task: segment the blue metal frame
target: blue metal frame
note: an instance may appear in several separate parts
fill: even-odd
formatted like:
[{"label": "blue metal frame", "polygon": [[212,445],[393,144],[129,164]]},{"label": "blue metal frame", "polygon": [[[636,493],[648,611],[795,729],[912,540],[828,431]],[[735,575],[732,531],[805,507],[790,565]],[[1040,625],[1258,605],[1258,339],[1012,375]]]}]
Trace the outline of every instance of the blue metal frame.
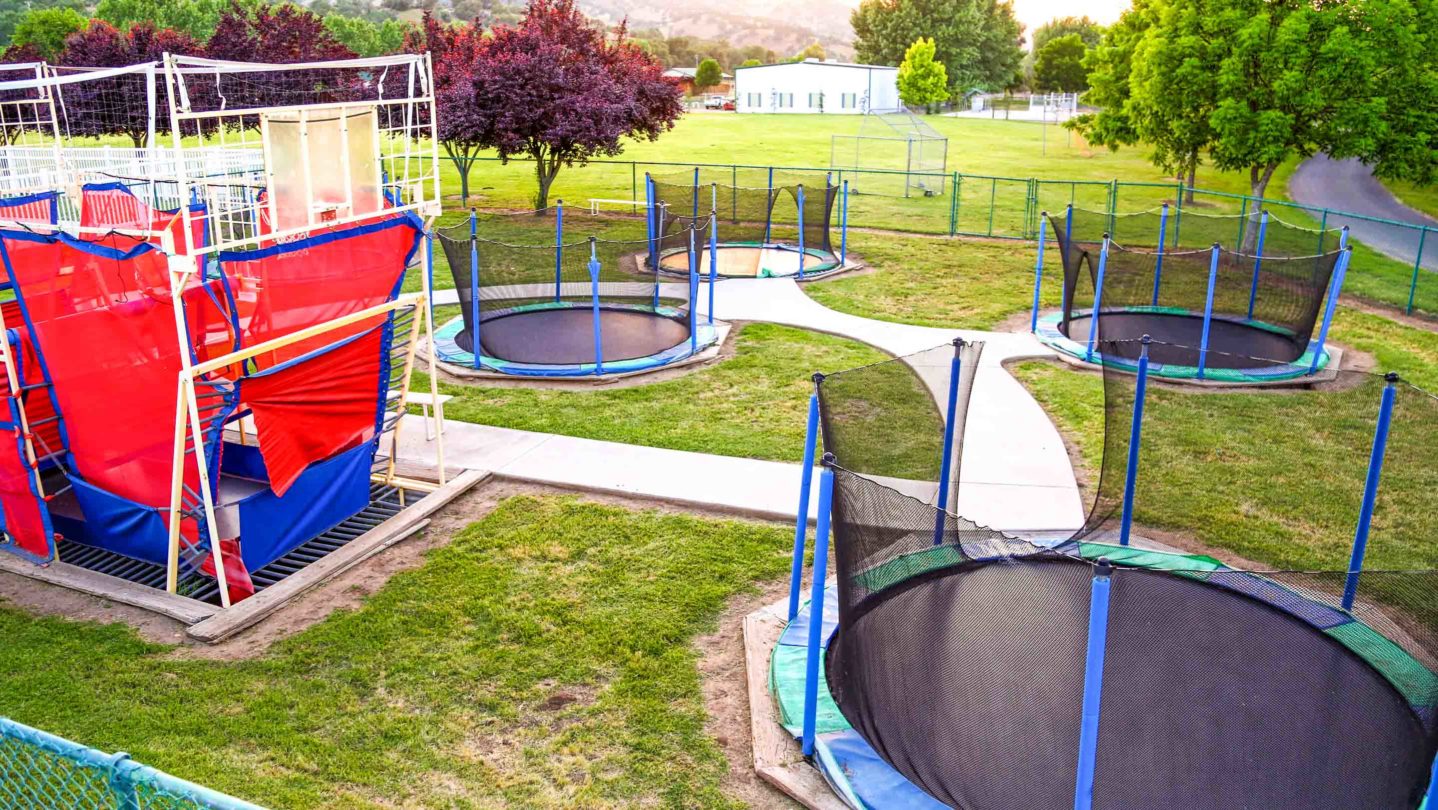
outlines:
[{"label": "blue metal frame", "polygon": [[555,211],[556,219],[555,244],[556,248],[555,257],[555,284],[554,299],[557,303],[562,297],[562,264],[564,244],[563,239],[563,200],[556,200],[556,207]]},{"label": "blue metal frame", "polygon": [[592,302],[592,330],[595,353],[595,375],[603,375],[603,354],[601,328],[599,280],[601,267],[597,255],[597,246],[595,236],[588,239],[590,247],[590,259],[588,265],[591,280]]},{"label": "blue metal frame", "polygon": [[1092,809],[1098,740],[1111,587],[1112,565],[1102,557],[1097,563],[1092,580],[1087,645],[1085,661],[1082,709],[1074,803],[1075,810],[1088,810]]},{"label": "blue metal frame", "polygon": [[799,184],[796,189],[799,257],[798,279],[803,279],[806,254],[805,245],[804,220],[805,193],[803,185]]},{"label": "blue metal frame", "polygon": [[839,256],[841,269],[846,262],[847,236],[847,227],[849,200],[849,180],[842,180],[842,194],[840,212],[841,240],[840,252]]},{"label": "blue metal frame", "polygon": [[814,391],[810,397],[800,484],[800,490],[794,538],[788,613],[788,620],[792,622],[798,616],[800,595],[802,588],[802,574],[813,473],[814,460],[818,438],[819,410],[819,389],[825,376],[817,373],[813,375]]},{"label": "blue metal frame", "polygon": [[1216,281],[1221,249],[1217,242],[1211,247],[1211,259],[1200,343],[1196,379],[1203,380],[1206,374],[1206,358],[1208,351],[1213,310]]},{"label": "blue metal frame", "polygon": [[830,518],[834,489],[833,455],[826,453],[824,457],[825,468],[821,474],[810,606],[810,620],[806,659],[804,705],[802,724],[802,752],[805,757],[811,757],[814,753],[817,718],[817,701],[822,639],[826,573],[829,544]]},{"label": "blue metal frame", "polygon": [[1040,212],[1040,225],[1038,232],[1037,257],[1035,267],[1035,275],[1031,313],[1031,333],[1037,331],[1038,312],[1040,304],[1040,296],[1045,248],[1046,227],[1044,225],[1047,219],[1047,212]]},{"label": "blue metal frame", "polygon": [[472,367],[477,370],[482,368],[482,356],[480,338],[481,327],[479,281],[478,282],[479,268],[477,245],[477,222],[475,209],[470,210],[470,252],[471,266],[470,270],[471,314],[471,338],[473,359]]},{"label": "blue metal frame", "polygon": [[648,249],[650,266],[658,270],[658,250],[657,243],[655,195],[652,177],[647,171],[645,176],[646,210],[646,238]]},{"label": "blue metal frame", "polygon": [[946,516],[952,466],[953,447],[956,429],[955,420],[961,369],[961,354],[964,343],[962,338],[953,339],[954,352],[950,366],[950,379],[947,395],[942,457],[936,507],[933,545],[937,546],[942,543],[944,525]]},{"label": "blue metal frame", "polygon": [[1156,257],[1155,274],[1152,301],[1152,306],[1158,306],[1162,274],[1163,262],[1165,248],[1167,224],[1169,211],[1169,204],[1165,202],[1162,206],[1160,217],[1160,224],[1158,246]]},{"label": "blue metal frame", "polygon": [[690,332],[691,353],[698,353],[698,323],[697,306],[698,284],[698,259],[699,255],[695,243],[695,231],[692,225],[689,231],[689,269],[688,324]]},{"label": "blue metal frame", "polygon": [[[1085,361],[1092,363],[1093,359],[1096,338],[1098,333],[1105,274],[1110,244],[1110,234],[1104,233],[1095,286],[1095,292],[1093,310],[1091,314],[1091,322],[1086,349]],[[1072,213],[1072,207],[1070,207],[1070,218]]]},{"label": "blue metal frame", "polygon": [[1308,374],[1312,374],[1316,372],[1322,359],[1327,338],[1337,306],[1351,257],[1351,249],[1346,247],[1339,257],[1331,280],[1328,300],[1317,340],[1312,345],[1312,358]]},{"label": "blue metal frame", "polygon": [[717,279],[717,212],[711,212],[709,243],[708,296],[708,306],[707,323],[712,324],[714,319],[715,283]]},{"label": "blue metal frame", "polygon": [[1341,606],[1346,610],[1351,610],[1355,599],[1369,535],[1378,492],[1396,394],[1396,385],[1399,380],[1398,374],[1389,372],[1385,377],[1385,385],[1381,397],[1380,408],[1370,455],[1362,503],[1355,532],[1354,541]]},{"label": "blue metal frame", "polygon": [[1122,547],[1129,545],[1134,508],[1134,500],[1139,463],[1143,415],[1148,377],[1150,336],[1144,335],[1141,340],[1141,351],[1138,363],[1135,396],[1132,412],[1132,418],[1126,470],[1119,543]]},{"label": "blue metal frame", "polygon": [[1253,273],[1247,311],[1247,318],[1251,320],[1254,316],[1257,288],[1259,283],[1267,228],[1269,219],[1269,212],[1265,209],[1261,212],[1260,229],[1257,238]]}]

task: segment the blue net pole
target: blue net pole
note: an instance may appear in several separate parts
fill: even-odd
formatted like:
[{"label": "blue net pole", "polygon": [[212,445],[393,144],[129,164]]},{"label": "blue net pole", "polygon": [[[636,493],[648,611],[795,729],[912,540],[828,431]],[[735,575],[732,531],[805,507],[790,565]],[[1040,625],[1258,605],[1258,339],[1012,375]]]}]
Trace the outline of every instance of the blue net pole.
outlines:
[{"label": "blue net pole", "polygon": [[554,299],[557,304],[562,298],[562,270],[563,248],[563,202],[561,198],[556,201],[555,250],[555,286]]},{"label": "blue net pole", "polygon": [[1322,360],[1327,339],[1351,258],[1351,249],[1345,249],[1338,259],[1330,284],[1328,299],[1317,339],[1311,344],[1312,354],[1308,373],[1312,374],[1316,372]]},{"label": "blue net pole", "polygon": [[818,389],[823,380],[823,374],[815,373],[813,379],[815,389],[810,397],[800,484],[799,501],[795,527],[788,612],[788,620],[792,621],[797,617],[802,586],[802,573],[813,472],[814,459],[817,443],[819,412]]},{"label": "blue net pole", "polygon": [[1343,610],[1351,610],[1354,603],[1365,556],[1380,481],[1396,394],[1396,384],[1399,379],[1398,375],[1390,372],[1386,375],[1374,437],[1371,449],[1364,490],[1342,601]]},{"label": "blue net pole", "polygon": [[477,245],[477,219],[475,209],[470,210],[470,286],[471,300],[470,304],[471,318],[472,369],[482,369],[482,346],[480,340],[481,320],[479,272],[479,265]]},{"label": "blue net pole", "polygon": [[709,249],[708,286],[708,303],[707,322],[712,325],[714,317],[715,284],[717,280],[717,213],[711,212],[709,240],[708,245]]},{"label": "blue net pole", "polygon": [[1047,212],[1041,212],[1037,246],[1037,257],[1035,265],[1035,273],[1031,312],[1031,333],[1037,331],[1037,317],[1039,309],[1045,247],[1045,241],[1047,216]]},{"label": "blue net pole", "polygon": [[603,374],[603,358],[600,297],[599,283],[601,266],[597,256],[597,246],[595,237],[589,237],[590,257],[588,268],[591,278],[592,304],[592,330],[595,355],[595,375]]},{"label": "blue net pole", "polygon": [[1209,344],[1217,274],[1220,258],[1221,247],[1215,242],[1211,249],[1211,258],[1200,344],[1197,371],[1197,378],[1201,380],[1205,378],[1206,368],[1206,358]]},{"label": "blue net pole", "polygon": [[846,262],[847,236],[847,228],[849,201],[849,181],[845,179],[842,183],[840,214],[840,263],[841,268]]},{"label": "blue net pole", "polygon": [[1153,291],[1152,298],[1152,305],[1156,307],[1159,301],[1166,236],[1169,213],[1169,203],[1164,203],[1161,210],[1159,235],[1156,259]]},{"label": "blue net pole", "polygon": [[806,661],[802,726],[802,751],[805,757],[813,756],[817,719],[817,696],[820,671],[826,573],[829,544],[830,516],[833,498],[834,474],[830,466],[835,458],[827,452],[824,457],[825,469],[821,472],[811,593],[810,618]]},{"label": "blue net pole", "polygon": [[1109,234],[1104,233],[1098,269],[1095,285],[1094,303],[1090,321],[1090,330],[1087,342],[1085,360],[1087,362],[1093,362],[1093,358],[1096,338],[1098,333],[1104,281],[1110,243]]},{"label": "blue net pole", "polygon": [[799,261],[798,278],[803,279],[806,253],[805,248],[804,217],[805,194],[803,185],[799,184],[796,189],[798,230]]},{"label": "blue net pole", "polygon": [[690,333],[691,355],[698,352],[698,323],[697,302],[699,280],[698,267],[698,259],[699,255],[695,243],[695,230],[692,224],[689,233],[689,272],[688,276],[689,286],[687,299],[688,303],[688,324]]},{"label": "blue net pole", "polygon": [[1141,340],[1141,351],[1138,363],[1135,396],[1132,412],[1132,419],[1126,471],[1119,542],[1121,546],[1129,546],[1134,509],[1136,482],[1139,467],[1142,424],[1148,375],[1150,336],[1144,335]]},{"label": "blue net pole", "polygon": [[1430,774],[1430,783],[1424,801],[1420,806],[1420,810],[1433,810],[1438,809],[1438,757],[1436,756]]},{"label": "blue net pole", "polygon": [[1339,243],[1339,249],[1342,250],[1347,248],[1350,234],[1349,226],[1344,225],[1340,230]]},{"label": "blue net pole", "polygon": [[[655,276],[654,292],[652,298],[652,307],[657,310],[660,306],[660,293],[661,263],[662,258],[657,247],[655,248],[656,258],[654,266]],[[661,234],[667,211],[667,202],[657,205],[656,218],[658,225],[657,232]],[[661,240],[657,236],[656,244]]]},{"label": "blue net pole", "polygon": [[767,246],[771,241],[772,216],[774,203],[773,197],[774,193],[774,170],[772,166],[768,168],[767,190],[768,204],[766,212],[764,243]]},{"label": "blue net pole", "polygon": [[691,220],[697,220],[698,204],[699,172],[699,168],[696,166],[693,171],[692,205]]},{"label": "blue net pole", "polygon": [[650,265],[657,270],[659,266],[657,249],[656,212],[654,201],[654,188],[652,178],[646,171],[645,185],[646,195],[646,235]]},{"label": "blue net pole", "polygon": [[955,338],[953,342],[954,352],[950,366],[950,377],[946,403],[946,416],[944,429],[939,483],[935,519],[933,546],[941,545],[949,495],[956,416],[961,367],[961,352],[964,344],[962,338]]},{"label": "blue net pole", "polygon": [[1094,780],[1097,762],[1097,752],[1111,585],[1112,567],[1107,559],[1100,559],[1095,568],[1091,584],[1091,595],[1084,675],[1082,708],[1074,804],[1075,810],[1091,810],[1093,803]]},{"label": "blue net pole", "polygon": [[1247,317],[1249,321],[1253,319],[1256,302],[1256,294],[1260,278],[1266,233],[1269,219],[1269,212],[1265,209],[1261,212],[1260,227],[1256,242],[1253,273],[1247,311]]}]

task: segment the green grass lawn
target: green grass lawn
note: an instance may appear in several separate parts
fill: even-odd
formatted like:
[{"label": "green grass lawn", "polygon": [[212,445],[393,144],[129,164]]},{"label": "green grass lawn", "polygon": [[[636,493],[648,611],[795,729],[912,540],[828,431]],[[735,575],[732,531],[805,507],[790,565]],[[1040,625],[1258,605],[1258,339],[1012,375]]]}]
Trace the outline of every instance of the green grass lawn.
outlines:
[{"label": "green grass lawn", "polygon": [[[624,388],[544,389],[441,383],[441,391],[456,398],[445,405],[445,418],[481,424],[679,450],[773,460],[798,461],[802,455],[811,374],[847,369],[888,359],[885,353],[854,341],[779,325],[755,323],[742,326],[735,340],[735,355],[711,366],[668,381]],[[435,319],[441,323],[459,314],[456,307],[439,308]],[[427,391],[428,379],[417,373],[412,388]]]},{"label": "green grass lawn", "polygon": [[[1343,391],[1306,391],[1283,394],[1226,391],[1199,393],[1167,387],[1151,387],[1146,404],[1136,519],[1142,526],[1189,534],[1212,548],[1232,552],[1267,566],[1301,570],[1344,570],[1347,564],[1382,385],[1377,378]],[[1438,401],[1411,389],[1401,389],[1367,564],[1373,570],[1431,568],[1438,564],[1438,549],[1431,542],[1438,525]],[[1037,362],[1019,365],[1017,373],[1080,450],[1088,481],[1096,481],[1103,443],[1102,378],[1053,364]],[[1350,309],[1335,321],[1334,340],[1375,355],[1379,370],[1396,370],[1412,383],[1433,390],[1438,387],[1438,335]]]},{"label": "green grass lawn", "polygon": [[0,706],[13,719],[107,750],[124,750],[147,764],[272,808],[732,807],[719,785],[729,766],[708,734],[693,639],[712,630],[727,601],[787,572],[792,532],[784,527],[634,511],[558,497],[515,497],[428,554],[423,567],[396,576],[357,610],[340,612],[250,661],[209,661],[173,654],[168,646],[144,643],[127,627],[41,618],[0,606]]},{"label": "green grass lawn", "polygon": [[1413,208],[1434,217],[1438,217],[1438,185],[1423,185],[1402,181],[1384,181],[1384,185],[1388,187],[1400,201]]}]

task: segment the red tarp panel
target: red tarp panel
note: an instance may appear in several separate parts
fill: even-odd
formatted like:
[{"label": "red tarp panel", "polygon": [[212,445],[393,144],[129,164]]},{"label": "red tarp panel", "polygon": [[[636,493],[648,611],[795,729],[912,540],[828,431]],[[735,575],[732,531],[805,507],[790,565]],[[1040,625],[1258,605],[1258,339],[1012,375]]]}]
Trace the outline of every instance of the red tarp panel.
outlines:
[{"label": "red tarp panel", "polygon": [[[47,561],[53,557],[50,533],[34,483],[34,475],[24,451],[20,421],[20,399],[13,396],[8,376],[0,371],[0,419],[12,423],[13,429],[0,431],[0,509],[3,513],[6,532],[18,548]],[[19,333],[19,346],[11,346],[17,361],[17,376],[21,385],[37,382],[41,376],[33,361],[26,334],[22,329]],[[27,415],[31,421],[43,420],[54,412],[44,391],[37,390],[31,400],[36,404]],[[38,429],[53,437],[57,435],[57,427],[47,422]],[[47,452],[38,445],[35,451],[38,455]],[[52,446],[58,448],[58,440]]]},{"label": "red tarp panel", "polygon": [[[229,281],[237,306],[243,346],[250,346],[392,300],[402,279],[408,259],[417,246],[421,231],[412,217],[397,217],[361,226],[351,226],[307,238],[250,251],[224,252],[219,262]],[[295,344],[256,360],[260,368],[271,367],[372,327],[379,321],[358,324]]]},{"label": "red tarp panel", "polygon": [[383,328],[377,327],[336,347],[246,379],[241,383],[241,401],[253,412],[260,450],[269,475],[271,490],[282,496],[308,465],[362,444],[374,436],[379,404]]},{"label": "red tarp panel", "polygon": [[0,199],[0,219],[23,223],[54,224],[58,221],[57,202],[57,194],[52,191],[28,196]]},{"label": "red tarp panel", "polygon": [[[62,413],[76,472],[93,485],[143,505],[162,509],[169,507],[177,378],[181,363],[165,259],[161,252],[128,237],[112,236],[93,242],[7,234],[4,240],[8,268],[23,298]],[[213,323],[223,317],[195,282],[186,291],[186,312],[194,331],[206,332],[224,328]],[[198,478],[192,455],[184,473],[185,482],[197,493]]]},{"label": "red tarp panel", "polygon": [[[174,250],[180,255],[186,255],[188,251],[184,235],[184,220],[177,209],[173,211],[158,210],[141,200],[127,187],[119,183],[84,185],[81,194],[81,227],[106,227],[153,231],[157,233],[150,241],[157,246],[163,245],[157,232],[168,231],[173,241]],[[200,216],[191,216],[191,231],[194,244],[200,246],[205,244],[205,220]],[[203,212],[203,207],[197,206],[191,208],[192,213]]]}]

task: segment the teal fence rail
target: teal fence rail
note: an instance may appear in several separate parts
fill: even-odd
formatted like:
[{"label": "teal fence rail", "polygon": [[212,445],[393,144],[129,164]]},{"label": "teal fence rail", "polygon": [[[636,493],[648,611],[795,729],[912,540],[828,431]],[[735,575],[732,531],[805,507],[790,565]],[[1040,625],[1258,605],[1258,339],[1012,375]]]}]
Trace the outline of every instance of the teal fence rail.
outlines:
[{"label": "teal fence rail", "polygon": [[258,806],[199,786],[134,761],[124,753],[108,754],[0,717],[0,806],[10,810],[203,810],[264,810]]},{"label": "teal fence rail", "polygon": [[[882,170],[833,169],[818,167],[601,160],[560,172],[550,196],[583,206],[593,199],[628,201],[635,212],[643,203],[645,173],[672,180],[699,173],[700,182],[764,188],[772,176],[775,183],[818,182],[827,175],[837,185],[850,184],[849,223],[851,227],[919,234],[1026,240],[1036,239],[1044,211],[1057,212],[1067,205],[1113,213],[1136,212],[1164,204],[1191,205],[1206,213],[1242,213],[1266,210],[1294,225],[1316,229],[1353,227],[1355,252],[1346,287],[1348,292],[1395,309],[1438,316],[1438,229],[1291,202],[1183,186],[1179,183],[1039,179],[946,172],[937,174]],[[519,159],[503,165],[495,158],[485,158],[474,168],[471,187],[479,204],[522,208],[535,188],[532,163]],[[616,202],[600,203],[605,210],[623,210]]]}]

